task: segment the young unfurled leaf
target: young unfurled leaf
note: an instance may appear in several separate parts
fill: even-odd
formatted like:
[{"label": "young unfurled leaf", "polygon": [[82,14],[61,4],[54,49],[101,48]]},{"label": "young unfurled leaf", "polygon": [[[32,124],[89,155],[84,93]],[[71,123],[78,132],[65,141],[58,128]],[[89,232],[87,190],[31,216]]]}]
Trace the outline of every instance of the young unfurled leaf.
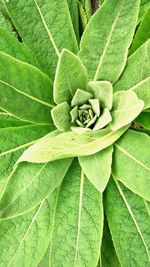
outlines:
[{"label": "young unfurled leaf", "polygon": [[136,118],[135,122],[136,122],[146,129],[150,130],[150,113],[148,112],[143,112]]},{"label": "young unfurled leaf", "polygon": [[85,156],[94,154],[100,151],[114,143],[123,133],[127,130],[128,126],[122,128],[117,131],[113,131],[106,129],[98,131],[93,131],[82,134],[79,134],[74,132],[70,132],[58,133],[55,137],[49,134],[25,151],[17,163],[24,161],[40,163],[51,161],[58,159],[71,157],[78,156]]},{"label": "young unfurled leaf", "polygon": [[126,267],[133,266],[137,266],[141,267],[145,266],[149,266],[150,258],[150,238],[149,240],[150,232],[150,207],[148,202],[136,195],[131,192],[119,183],[111,181],[108,186],[106,192],[106,197],[105,201],[106,213],[109,226],[115,248],[117,255],[122,266]]},{"label": "young unfurled leaf", "polygon": [[113,164],[112,171],[115,178],[120,181],[131,190],[145,199],[150,201],[150,137],[144,133],[140,133],[130,130],[128,130],[119,141],[114,144],[114,148]]},{"label": "young unfurled leaf", "polygon": [[128,1],[124,0],[106,0],[102,6],[91,19],[87,27],[86,28],[81,41],[79,56],[83,62],[87,69],[90,80],[105,80],[109,81],[113,84],[118,79],[124,68],[127,60],[128,49],[132,41],[132,40],[137,22],[139,9],[140,0],[132,0]]},{"label": "young unfurled leaf", "polygon": [[100,106],[103,108],[109,108],[110,111],[112,107],[113,95],[113,89],[111,83],[107,81],[90,81],[88,84],[88,91],[92,93],[97,100],[98,98],[100,102]]},{"label": "young unfurled leaf", "polygon": [[86,70],[83,64],[80,60],[79,58],[69,51],[65,49],[64,49],[61,54],[59,60],[57,68],[56,73],[54,84],[54,101],[58,104],[63,102],[66,101],[70,102],[74,95],[77,89],[79,88],[83,90],[86,90],[87,83],[88,79]]},{"label": "young unfurled leaf", "polygon": [[51,113],[54,123],[56,126],[58,130],[62,131],[66,131],[70,129],[71,125],[71,118],[70,111],[71,109],[68,103],[67,102],[63,102],[52,109]]},{"label": "young unfurled leaf", "polygon": [[84,157],[79,157],[79,162],[83,171],[92,184],[95,186],[98,191],[103,192],[105,189],[110,177],[111,173],[112,155],[113,151],[113,147],[111,146],[93,155]]},{"label": "young unfurled leaf", "polygon": [[116,130],[132,122],[140,113],[144,107],[144,103],[143,101],[138,99],[137,95],[132,91],[124,91],[120,92],[116,92],[113,96],[113,107],[111,111],[112,118],[112,122],[109,125],[111,129]]},{"label": "young unfurled leaf", "polygon": [[97,263],[99,258],[103,227],[103,213],[102,194],[97,191],[90,183],[82,171],[77,160],[75,160],[72,164],[59,189],[57,199],[57,203],[55,211],[55,216],[53,220],[53,229],[51,233],[52,236],[50,245],[49,256],[49,266],[60,266],[60,264],[63,266],[73,266],[77,267],[82,266],[91,267],[95,267]]},{"label": "young unfurled leaf", "polygon": [[128,60],[127,65],[121,77],[115,85],[114,87],[114,91],[126,90],[130,90],[135,92],[139,98],[143,100],[145,104],[144,109],[145,107],[145,109],[150,107],[150,89],[149,91],[150,85],[150,63],[149,65],[150,59],[150,40],[149,40],[143,44],[140,48],[136,50],[136,52],[131,55]]}]

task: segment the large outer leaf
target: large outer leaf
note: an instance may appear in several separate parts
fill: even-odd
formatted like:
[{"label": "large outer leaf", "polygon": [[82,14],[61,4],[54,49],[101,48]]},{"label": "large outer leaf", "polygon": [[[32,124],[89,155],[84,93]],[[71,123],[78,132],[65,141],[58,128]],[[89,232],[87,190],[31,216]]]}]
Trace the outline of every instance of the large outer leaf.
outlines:
[{"label": "large outer leaf", "polygon": [[20,126],[24,126],[30,124],[30,123],[20,120],[14,117],[7,113],[3,112],[0,111],[0,128],[15,127]]},{"label": "large outer leaf", "polygon": [[20,1],[16,0],[10,1],[4,1],[6,6],[14,22],[16,27],[23,39],[23,40],[33,52],[36,58],[43,71],[49,74],[53,80],[58,57],[60,52],[61,52],[62,48],[66,48],[76,53],[78,49],[76,40],[66,0],[57,0],[53,1],[45,0],[24,0]]},{"label": "large outer leaf", "polygon": [[71,163],[72,159],[63,159],[61,160],[52,162],[44,164],[37,164],[21,163],[10,177],[6,187],[2,198],[0,204],[0,217],[4,218],[9,217],[15,216],[26,212],[32,208],[38,205],[48,194],[53,192],[55,188],[59,186],[65,175]]},{"label": "large outer leaf", "polygon": [[67,174],[59,190],[58,195],[55,216],[53,219],[53,224],[52,237],[50,247],[49,266],[54,266],[85,267],[95,267],[98,261],[99,257],[101,241],[102,237],[103,225],[103,213],[102,196],[88,181],[81,170],[77,161],[74,161]]},{"label": "large outer leaf", "polygon": [[138,22],[140,22],[144,19],[143,18],[146,13],[148,9],[149,7],[150,9],[150,0],[141,0],[140,9]]},{"label": "large outer leaf", "polygon": [[2,220],[0,222],[0,256],[1,259],[0,264],[1,267],[5,266],[10,267],[26,266],[35,267],[39,262],[43,256],[48,246],[50,238],[50,233],[52,228],[52,224],[55,204],[56,198],[56,194],[53,195],[47,198],[48,199],[43,200],[39,207],[24,215],[12,219]]},{"label": "large outer leaf", "polygon": [[77,89],[80,89],[85,90],[88,82],[87,72],[84,66],[80,60],[79,58],[69,51],[65,49],[66,50],[63,50],[60,56],[57,68],[56,73],[54,84],[54,101],[58,104],[64,101],[66,101],[70,102],[74,95]]},{"label": "large outer leaf", "polygon": [[141,198],[131,192],[117,182],[111,182],[107,188],[106,195],[106,202],[105,200],[106,208],[106,213],[110,230],[114,244],[121,266],[126,267],[132,266],[145,267],[149,267],[150,257],[150,238],[149,240],[150,232],[150,208],[149,204]]},{"label": "large outer leaf", "polygon": [[79,162],[85,174],[90,181],[96,188],[98,191],[103,192],[109,180],[111,173],[112,155],[113,151],[113,147],[111,146],[93,155],[84,157],[79,157]]},{"label": "large outer leaf", "polygon": [[150,107],[150,89],[149,91],[150,83],[150,40],[149,40],[143,44],[138,50],[129,57],[126,68],[125,68],[124,72],[118,82],[115,84],[114,89],[115,91],[122,90],[133,90],[137,94],[139,98],[143,100],[145,104],[145,108],[146,108]]},{"label": "large outer leaf", "polygon": [[17,127],[2,129],[0,129],[0,144],[1,142],[0,149],[0,197],[2,193],[7,181],[13,170],[14,165],[19,157],[20,157],[23,151],[29,146],[35,142],[35,140],[36,140],[52,130],[53,130],[54,126],[34,125],[29,125],[27,126]]},{"label": "large outer leaf", "polygon": [[81,42],[81,49],[79,53],[79,56],[82,60],[88,71],[89,79],[93,80],[107,80],[113,83],[118,79],[123,70],[126,63],[127,56],[129,47],[132,41],[133,36],[137,21],[140,1],[138,0],[107,0],[92,18],[89,23],[83,35]]},{"label": "large outer leaf", "polygon": [[78,4],[77,0],[67,0],[68,6],[72,21],[73,26],[76,34],[77,40],[79,40],[79,15],[78,8]]},{"label": "large outer leaf", "polygon": [[7,31],[2,28],[1,29],[1,24],[0,27],[0,51],[2,51],[20,60],[24,61],[28,63],[36,66],[37,64],[31,52],[25,47],[23,43],[19,42],[16,37],[11,34],[11,33]]},{"label": "large outer leaf", "polygon": [[113,169],[113,173],[114,177],[120,181],[131,190],[135,193],[146,199],[150,201],[150,137],[143,133],[139,133],[135,131],[128,130],[119,141],[114,144],[114,148],[115,148],[114,152]]},{"label": "large outer leaf", "polygon": [[130,55],[134,52],[146,41],[150,38],[150,7],[147,12],[144,17],[144,18],[139,27],[137,31],[133,40],[133,42],[129,52]]},{"label": "large outer leaf", "polygon": [[50,109],[54,106],[50,103],[53,103],[52,96],[52,85],[49,79],[46,75],[36,68],[28,64],[18,60],[0,51],[0,108],[12,114],[17,117],[30,122],[50,122]]},{"label": "large outer leaf", "polygon": [[136,118],[135,122],[136,122],[146,129],[150,130],[150,112],[143,112]]},{"label": "large outer leaf", "polygon": [[118,258],[115,251],[112,239],[108,226],[107,220],[105,220],[104,223],[104,227],[102,243],[101,254],[101,260],[99,266],[96,267],[121,267],[120,263],[119,262]]},{"label": "large outer leaf", "polygon": [[52,161],[57,159],[70,157],[77,156],[86,156],[94,154],[103,149],[111,145],[126,131],[128,127],[125,127],[115,132],[108,130],[103,130],[82,134],[78,134],[74,132],[68,132],[57,134],[56,136],[52,136],[49,134],[43,138],[38,142],[25,151],[18,161],[19,162],[23,161],[34,162],[38,163]]}]

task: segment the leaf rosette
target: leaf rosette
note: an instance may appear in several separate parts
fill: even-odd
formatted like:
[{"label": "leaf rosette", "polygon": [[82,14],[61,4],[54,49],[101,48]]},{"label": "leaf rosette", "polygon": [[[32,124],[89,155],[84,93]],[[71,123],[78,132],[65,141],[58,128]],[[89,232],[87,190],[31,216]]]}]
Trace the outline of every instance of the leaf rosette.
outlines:
[{"label": "leaf rosette", "polygon": [[[59,131],[67,131],[71,130],[74,132],[81,134],[91,131],[97,131],[107,127],[113,130],[117,130],[126,125],[130,123],[141,111],[144,105],[143,101],[139,100],[137,96],[134,92],[130,91],[124,91],[117,93],[113,94],[113,88],[112,84],[108,81],[92,81],[88,82],[88,77],[86,77],[85,82],[86,83],[82,82],[87,74],[85,68],[82,63],[77,57],[67,50],[63,50],[58,64],[58,68],[56,74],[54,93],[54,98],[57,105],[52,109],[51,114],[55,125]],[[69,83],[68,87],[65,83],[65,78],[62,80],[61,72],[64,68],[63,64],[67,65],[67,61],[70,61],[70,67],[74,61],[74,67],[76,62],[76,72],[80,72],[81,83],[78,78],[78,84],[75,84],[75,87],[70,89],[69,86],[73,87],[72,86],[70,81],[74,77],[68,77],[70,73],[67,73],[67,79]],[[74,73],[74,70],[70,68],[71,73]],[[83,87],[77,87],[81,85]],[[67,95],[65,91],[68,91]]]}]

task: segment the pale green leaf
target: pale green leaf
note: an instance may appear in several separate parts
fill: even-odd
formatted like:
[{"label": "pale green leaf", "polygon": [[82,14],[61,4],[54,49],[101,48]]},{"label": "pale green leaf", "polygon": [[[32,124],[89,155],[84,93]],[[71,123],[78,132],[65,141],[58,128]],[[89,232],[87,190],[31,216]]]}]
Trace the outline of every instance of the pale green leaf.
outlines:
[{"label": "pale green leaf", "polygon": [[66,130],[70,129],[71,125],[71,118],[70,111],[71,109],[68,103],[67,102],[63,102],[52,109],[51,113],[53,121],[58,130],[63,131],[68,131]]},{"label": "pale green leaf", "polygon": [[95,267],[98,261],[99,257],[101,241],[102,237],[103,225],[103,213],[102,194],[97,191],[90,183],[81,170],[81,169],[76,159],[71,166],[67,174],[60,187],[57,199],[57,203],[56,207],[55,216],[53,219],[53,225],[52,236],[50,245],[49,260],[49,266],[54,266],[85,267]]},{"label": "pale green leaf", "polygon": [[70,102],[74,95],[77,89],[79,88],[83,90],[86,90],[87,83],[88,79],[86,70],[79,58],[69,51],[65,49],[63,49],[58,62],[54,84],[54,101],[58,104],[62,102],[66,101]]},{"label": "pale green leaf", "polygon": [[55,208],[54,210],[56,199],[56,193],[55,193],[41,202],[41,204],[37,208],[22,216],[20,216],[10,219],[4,220],[0,220],[0,244],[1,266],[14,267],[22,266],[26,266],[35,267],[39,262],[44,255],[49,243],[51,235],[53,219]]},{"label": "pale green leaf", "polygon": [[49,246],[44,256],[40,262],[38,266],[41,267],[48,267],[49,265]]},{"label": "pale green leaf", "polygon": [[96,267],[121,267],[120,263],[119,262],[118,258],[115,251],[112,239],[108,225],[107,220],[105,220],[104,223],[103,237],[102,241],[101,254],[101,264],[98,266]]},{"label": "pale green leaf", "polygon": [[79,3],[80,1],[82,5],[86,15],[87,19],[87,21],[89,21],[92,14],[91,4],[91,0],[79,0]]},{"label": "pale green leaf", "polygon": [[66,0],[57,0],[53,1],[45,0],[28,0],[28,3],[26,0],[18,1],[19,0],[8,1],[4,0],[7,9],[18,31],[23,39],[24,43],[28,45],[31,50],[36,58],[42,70],[48,74],[53,79],[54,77],[56,65],[61,51],[64,47],[74,52],[78,52],[78,47],[69,12],[68,7]]},{"label": "pale green leaf", "polygon": [[134,37],[132,45],[130,49],[129,54],[130,55],[136,51],[141,45],[149,39],[150,39],[150,8],[149,8],[144,17],[143,20],[138,28],[138,29]]},{"label": "pale green leaf", "polygon": [[132,41],[138,17],[139,7],[140,0],[106,0],[104,4],[96,13],[91,19],[87,27],[86,28],[81,41],[79,56],[88,70],[89,78],[91,80],[107,80],[113,83],[117,81],[125,66],[127,58],[128,49]]},{"label": "pale green leaf", "polygon": [[99,118],[98,119],[93,129],[94,131],[99,130],[105,127],[109,123],[112,121],[112,117],[110,112],[108,108],[104,108],[103,112]]},{"label": "pale green leaf", "polygon": [[121,92],[116,92],[113,96],[113,107],[111,111],[112,121],[109,125],[111,129],[115,130],[119,129],[125,125],[126,125],[132,122],[140,113],[144,107],[144,103],[143,101],[138,99],[137,95],[132,91],[119,91]]},{"label": "pale green leaf", "polygon": [[100,106],[103,108],[107,108],[106,107],[110,109],[112,108],[113,93],[113,89],[111,83],[107,81],[90,81],[88,84],[88,91],[92,93],[97,100],[98,98],[100,102]]},{"label": "pale green leaf", "polygon": [[[148,202],[136,195],[131,192],[121,185],[120,183],[111,181],[107,188],[106,193],[106,198],[105,203],[106,213],[110,230],[115,248],[117,254],[122,267],[136,266],[141,267],[145,266],[149,267],[150,257],[150,238],[149,240],[150,232],[150,208]],[[126,171],[128,166],[126,165]]]},{"label": "pale green leaf", "polygon": [[24,61],[30,64],[37,66],[37,64],[32,54],[23,43],[19,42],[15,36],[14,36],[9,32],[4,29],[0,27],[0,51],[2,51],[22,61]]},{"label": "pale green leaf", "polygon": [[0,51],[0,108],[8,112],[21,119],[29,122],[48,123],[51,121],[50,110],[53,106],[52,93],[52,85],[50,79],[43,73],[38,69],[28,64],[18,60]]},{"label": "pale green leaf", "polygon": [[43,164],[36,164],[22,163],[18,166],[10,177],[5,188],[5,190],[0,203],[0,218],[9,218],[13,216],[17,216],[26,212],[39,204],[47,195],[51,193],[59,186],[63,179],[71,163],[72,159],[70,158],[68,159],[64,159],[57,161],[52,162]]},{"label": "pale green leaf", "polygon": [[117,131],[114,132],[110,130],[106,129],[98,131],[93,131],[82,134],[80,134],[73,132],[67,132],[59,134],[55,136],[51,136],[51,134],[46,135],[45,137],[40,140],[34,145],[25,151],[18,161],[19,162],[24,161],[40,163],[51,161],[58,159],[71,157],[78,156],[85,156],[94,154],[107,147],[114,143],[123,133],[127,130],[128,126],[126,126]]},{"label": "pale green leaf", "polygon": [[113,175],[116,179],[120,181],[127,187],[135,193],[146,199],[150,201],[150,137],[143,133],[135,132],[137,131],[128,130],[119,141],[114,144],[114,148],[115,148],[114,152],[113,169]]},{"label": "pale green leaf", "polygon": [[82,105],[86,103],[89,99],[93,98],[93,95],[91,93],[84,91],[80,89],[77,89],[71,102],[71,106],[73,107],[77,105]]},{"label": "pale green leaf", "polygon": [[135,122],[136,122],[146,129],[150,130],[150,113],[148,112],[143,112],[136,118]]},{"label": "pale green leaf", "polygon": [[84,157],[79,157],[79,162],[83,171],[91,183],[95,186],[98,191],[103,192],[109,180],[111,173],[112,155],[113,151],[113,147],[111,146],[93,155]]},{"label": "pale green leaf", "polygon": [[8,13],[6,17],[6,10],[2,3],[0,1],[0,28],[5,30],[12,34],[13,35],[14,35],[12,26],[9,20],[5,18],[8,16]]},{"label": "pale green leaf", "polygon": [[35,142],[38,139],[54,129],[54,126],[48,125],[26,125],[28,126],[16,127],[11,127],[3,129],[0,129],[0,144],[1,142],[0,149],[0,197],[3,192],[7,182],[13,172],[14,166],[17,160],[21,155],[25,149]]},{"label": "pale green leaf", "polygon": [[150,40],[149,40],[143,44],[138,50],[129,57],[126,68],[125,69],[123,74],[116,84],[115,83],[114,91],[127,90],[135,91],[139,98],[143,100],[145,104],[145,109],[149,107],[150,107],[150,89],[149,91],[150,85]]}]

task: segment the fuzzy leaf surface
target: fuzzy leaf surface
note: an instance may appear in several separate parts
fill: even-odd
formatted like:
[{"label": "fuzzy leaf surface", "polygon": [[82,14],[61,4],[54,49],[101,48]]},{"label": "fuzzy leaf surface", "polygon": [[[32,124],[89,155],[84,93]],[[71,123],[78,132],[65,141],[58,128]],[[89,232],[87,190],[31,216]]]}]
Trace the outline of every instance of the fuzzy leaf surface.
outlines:
[{"label": "fuzzy leaf surface", "polygon": [[123,183],[127,187],[135,193],[147,200],[150,201],[150,137],[143,133],[135,132],[137,131],[128,130],[114,145],[115,150],[113,156],[114,157],[112,171],[115,178]]},{"label": "fuzzy leaf surface", "polygon": [[9,178],[13,171],[14,167],[15,164],[17,160],[21,155],[25,149],[35,142],[38,139],[54,129],[54,126],[34,125],[26,125],[28,126],[16,127],[12,127],[1,129],[0,130],[0,144],[1,142],[0,149],[0,197],[3,192],[5,186]]},{"label": "fuzzy leaf surface", "polygon": [[98,261],[102,236],[103,226],[103,213],[102,194],[97,191],[90,183],[83,173],[76,159],[72,164],[66,176],[61,185],[58,193],[56,209],[55,216],[53,220],[53,224],[52,237],[50,246],[49,259],[49,266],[56,266],[83,267],[95,267]]},{"label": "fuzzy leaf surface", "polygon": [[122,75],[114,87],[114,91],[127,90],[131,90],[135,92],[139,98],[140,99],[144,101],[145,105],[145,109],[150,107],[150,89],[149,91],[150,85],[150,63],[149,65],[150,59],[150,40],[149,40],[143,44],[140,48],[136,50],[136,52],[131,55],[128,59],[126,67]]},{"label": "fuzzy leaf surface", "polygon": [[132,266],[139,266],[137,267],[149,266],[150,258],[150,242],[149,238],[150,234],[150,206],[148,202],[138,196],[134,194],[118,182],[111,181],[108,186],[106,192],[106,196],[105,203],[106,213],[110,230],[114,244],[116,252],[118,256],[121,266],[127,267]]},{"label": "fuzzy leaf surface", "polygon": [[66,0],[59,1],[39,0],[29,0],[28,2],[24,0],[20,1],[16,0],[10,1],[9,2],[4,0],[6,8],[8,9],[10,15],[14,22],[17,29],[25,42],[31,50],[36,58],[42,70],[45,72],[53,79],[58,58],[62,48],[66,48],[76,53],[78,51],[78,47],[72,24],[68,7]]},{"label": "fuzzy leaf surface", "polygon": [[137,30],[133,40],[132,45],[129,52],[130,55],[136,51],[141,45],[149,39],[150,39],[150,8],[149,8],[144,17],[143,20],[138,28],[138,30]]},{"label": "fuzzy leaf surface", "polygon": [[117,81],[125,66],[127,58],[128,49],[132,41],[133,36],[135,29],[137,21],[139,9],[139,5],[140,1],[128,0],[111,0],[113,1],[106,0],[102,6],[91,19],[82,37],[80,49],[79,56],[88,70],[89,80],[105,80],[109,81],[113,83]]},{"label": "fuzzy leaf surface", "polygon": [[69,51],[65,49],[64,49],[61,54],[58,63],[54,84],[54,101],[58,104],[63,102],[66,101],[70,102],[74,95],[77,89],[87,90],[86,89],[87,83],[88,81],[87,72],[83,64],[78,57]]},{"label": "fuzzy leaf surface", "polygon": [[[50,114],[50,110],[53,106],[52,89],[52,85],[48,77],[38,69],[28,64],[18,60],[0,51],[0,108],[8,112],[21,119],[29,122],[44,123],[44,122],[48,123],[51,121]],[[13,102],[15,98],[15,103]]]},{"label": "fuzzy leaf surface", "polygon": [[115,132],[106,129],[89,133],[89,132],[83,134],[79,134],[74,132],[68,132],[57,134],[55,137],[49,134],[25,151],[18,161],[19,162],[26,161],[39,163],[51,161],[58,159],[71,157],[78,156],[85,156],[94,154],[103,149],[111,145],[127,130],[128,126],[122,128]]},{"label": "fuzzy leaf surface", "polygon": [[99,192],[103,192],[109,180],[111,173],[112,155],[113,151],[113,147],[111,146],[93,155],[84,157],[79,157],[79,162],[83,171],[89,180],[95,187]]},{"label": "fuzzy leaf surface", "polygon": [[42,201],[40,205],[36,208],[28,213],[24,215],[20,216],[10,219],[0,221],[0,249],[1,261],[0,266],[18,267],[19,266],[28,266],[35,267],[43,256],[48,246],[50,239],[50,234],[52,227],[53,216],[54,212],[56,194],[51,196]]}]

